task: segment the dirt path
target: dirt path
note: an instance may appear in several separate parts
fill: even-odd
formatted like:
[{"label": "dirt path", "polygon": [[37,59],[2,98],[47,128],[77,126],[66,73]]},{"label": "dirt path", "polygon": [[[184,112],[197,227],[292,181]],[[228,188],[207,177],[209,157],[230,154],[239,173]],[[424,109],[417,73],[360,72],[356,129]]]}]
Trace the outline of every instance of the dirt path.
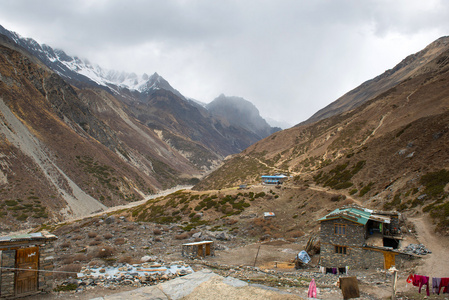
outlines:
[{"label": "dirt path", "polygon": [[[175,187],[170,189],[164,190],[156,194],[146,196],[144,200],[137,201],[122,205],[107,208],[106,210],[77,218],[71,219],[69,219],[69,221],[73,221],[80,220],[90,217],[99,216],[112,212],[117,211],[122,209],[126,209],[130,208],[146,203],[148,200],[153,199],[170,194],[183,189],[187,189],[188,190],[192,188],[194,186],[177,186]],[[60,222],[62,223],[66,222],[67,220],[64,221],[64,222]]]},{"label": "dirt path", "polygon": [[448,257],[449,249],[449,238],[443,236],[439,236],[435,233],[431,222],[423,216],[417,218],[409,218],[415,225],[419,241],[427,248],[432,251],[432,253],[423,258],[423,262],[417,269],[416,273],[432,277],[449,277],[449,261]]}]

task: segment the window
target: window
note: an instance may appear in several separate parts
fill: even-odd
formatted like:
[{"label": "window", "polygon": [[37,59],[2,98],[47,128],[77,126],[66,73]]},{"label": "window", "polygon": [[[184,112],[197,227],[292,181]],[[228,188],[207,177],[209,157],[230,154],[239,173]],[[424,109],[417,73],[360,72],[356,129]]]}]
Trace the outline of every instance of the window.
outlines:
[{"label": "window", "polygon": [[335,246],[335,253],[342,254],[347,254],[347,247],[341,246]]},{"label": "window", "polygon": [[346,233],[346,225],[344,224],[334,224],[334,233],[338,235],[345,235]]}]

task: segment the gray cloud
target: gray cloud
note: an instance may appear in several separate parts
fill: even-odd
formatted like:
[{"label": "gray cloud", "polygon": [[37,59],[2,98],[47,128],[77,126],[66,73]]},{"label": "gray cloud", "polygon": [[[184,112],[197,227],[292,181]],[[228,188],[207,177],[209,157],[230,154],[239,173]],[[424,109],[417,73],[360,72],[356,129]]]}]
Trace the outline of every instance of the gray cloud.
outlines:
[{"label": "gray cloud", "polygon": [[103,67],[140,73],[158,72],[185,95],[208,103],[221,93],[243,97],[255,104],[263,115],[295,124],[302,121],[352,88],[392,67],[406,56],[420,50],[437,38],[448,33],[449,25],[449,2],[441,0],[416,1],[356,0],[316,0],[312,1],[280,0],[213,1],[203,0],[154,1],[74,0],[5,0],[0,2],[0,18],[3,26],[20,34],[62,49],[71,54],[87,58]]}]

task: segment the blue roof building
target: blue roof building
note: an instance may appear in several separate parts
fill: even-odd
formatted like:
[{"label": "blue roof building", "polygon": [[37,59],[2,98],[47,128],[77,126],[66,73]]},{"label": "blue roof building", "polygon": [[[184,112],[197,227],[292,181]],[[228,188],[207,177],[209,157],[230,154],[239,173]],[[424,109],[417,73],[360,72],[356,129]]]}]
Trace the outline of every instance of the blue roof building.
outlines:
[{"label": "blue roof building", "polygon": [[282,184],[288,177],[288,176],[281,174],[279,175],[263,175],[261,176],[263,184]]}]

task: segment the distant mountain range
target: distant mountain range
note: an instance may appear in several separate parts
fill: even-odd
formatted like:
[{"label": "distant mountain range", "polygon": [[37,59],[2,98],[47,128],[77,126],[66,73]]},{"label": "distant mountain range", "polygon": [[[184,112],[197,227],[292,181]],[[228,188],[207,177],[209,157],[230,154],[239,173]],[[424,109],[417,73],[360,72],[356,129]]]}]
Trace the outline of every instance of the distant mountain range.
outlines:
[{"label": "distant mountain range", "polygon": [[17,225],[17,219],[32,223],[40,223],[44,219],[60,220],[100,210],[106,207],[140,199],[145,195],[181,184],[191,184],[221,163],[224,157],[237,153],[280,129],[269,126],[252,104],[241,98],[220,96],[208,105],[203,105],[182,95],[156,72],[152,76],[106,70],[80,58],[67,55],[64,51],[41,45],[32,39],[23,37],[0,26],[0,135],[0,196],[4,199],[10,199],[14,210],[3,210],[5,224]]}]

